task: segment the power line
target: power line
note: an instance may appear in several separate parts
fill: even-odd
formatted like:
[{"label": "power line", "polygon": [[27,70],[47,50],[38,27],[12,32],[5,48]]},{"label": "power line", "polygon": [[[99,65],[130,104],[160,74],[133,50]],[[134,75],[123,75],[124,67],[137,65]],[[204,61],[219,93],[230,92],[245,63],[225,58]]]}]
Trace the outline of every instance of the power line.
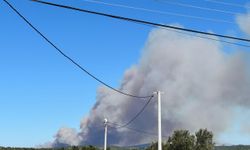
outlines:
[{"label": "power line", "polygon": [[143,20],[136,19],[113,15],[99,12],[87,10],[64,5],[56,4],[48,2],[46,2],[38,0],[32,0],[32,1],[43,4],[54,6],[58,7],[63,8],[74,10],[91,14],[100,15],[98,16],[103,16],[116,19],[129,21],[131,22],[140,23],[148,25],[156,26],[159,27],[166,28],[183,31],[188,32],[189,32],[206,35],[214,36],[228,39],[232,39],[234,40],[248,42],[250,43],[250,39],[243,38],[226,35],[219,34],[206,32],[192,29],[187,28],[183,28],[174,26],[157,23],[147,21]]},{"label": "power line", "polygon": [[227,2],[220,1],[214,0],[205,0],[205,1],[213,3],[217,3],[218,4],[231,6],[238,7],[246,8],[250,9],[250,6],[238,4]]},{"label": "power line", "polygon": [[[152,135],[156,137],[159,135],[156,133],[148,132],[144,130],[134,128],[130,127],[123,127],[132,131],[133,131],[144,134],[148,135]],[[120,127],[119,126],[121,125],[116,124],[115,126],[111,124],[115,124],[113,123],[108,122],[110,123],[109,126],[110,127],[115,129],[119,129]],[[163,137],[168,138],[168,136],[164,136],[163,134]]]},{"label": "power line", "polygon": [[189,15],[177,13],[162,11],[151,9],[139,7],[130,6],[126,5],[110,3],[100,1],[92,0],[83,0],[83,1],[91,3],[100,4],[108,6],[124,8],[136,10],[147,12],[160,14],[164,15],[168,15],[173,16],[189,18],[194,19],[206,21],[216,22],[218,23],[222,23],[235,24],[235,23],[230,21],[224,20],[219,19],[207,18],[196,16]]},{"label": "power line", "polygon": [[59,53],[60,54],[67,59],[81,70],[94,79],[105,86],[118,93],[135,98],[148,98],[152,97],[152,95],[146,96],[139,96],[124,92],[114,88],[95,76],[87,70],[84,68],[78,63],[69,56],[66,54],[58,47],[43,34],[34,26],[21,14],[19,13],[17,9],[16,9],[6,0],[3,1],[20,17],[36,32],[48,43],[58,51]]},{"label": "power line", "polygon": [[127,126],[131,123],[143,112],[150,102],[154,96],[154,95],[142,97],[136,96],[129,94],[123,92],[113,88],[91,74],[77,63],[72,59],[64,53],[54,44],[46,37],[36,28],[22,15],[11,5],[8,1],[4,0],[8,6],[20,16],[27,24],[31,27],[41,36],[61,54],[68,59],[74,64],[82,70],[93,78],[100,82],[101,83],[115,91],[125,95],[134,97],[139,98],[145,98],[149,97],[148,101],[147,102],[142,108],[130,121],[123,125],[119,126],[119,128],[122,128]]},{"label": "power line", "polygon": [[173,1],[165,0],[154,0],[156,1],[165,3],[178,6],[189,8],[193,8],[203,10],[216,12],[221,13],[233,15],[236,15],[241,14],[237,12],[227,11],[219,9],[210,8],[198,6],[184,3],[182,3],[174,1],[173,3]]},{"label": "power line", "polygon": [[[250,45],[243,44],[239,43],[232,42],[225,40],[218,39],[210,37],[211,36],[205,36],[207,35],[203,36],[198,34],[193,34],[188,32],[180,31],[172,29],[162,28],[165,30],[169,30],[167,31],[173,32],[184,35],[196,37],[203,39],[207,39],[208,40],[220,42],[225,43],[231,45],[233,45],[243,47],[250,48]],[[152,27],[152,25],[144,24],[142,24],[150,27]],[[137,24],[141,24],[143,23],[139,23]]]},{"label": "power line", "polygon": [[[110,6],[117,7],[125,8],[138,10],[151,12],[158,13],[167,14],[171,15],[173,14],[172,13],[164,12],[156,10],[146,9],[148,8],[142,8],[130,6],[118,4],[104,2],[100,1],[92,0],[84,0],[82,1],[93,3],[101,4]],[[187,35],[192,36],[198,37],[201,38],[210,40],[223,42],[228,44],[240,46],[244,47],[248,47],[249,49],[250,45],[246,45],[238,43],[236,43],[228,41],[222,40],[211,38],[207,36],[202,36],[191,34],[184,32],[173,30],[169,30],[169,31]],[[196,16],[192,16],[182,15],[180,13],[180,16],[186,17],[190,17],[196,19],[200,19],[204,20],[204,19],[208,21],[216,21],[234,24],[236,23],[226,21],[224,20],[217,20],[211,19],[213,20],[209,19],[200,17],[197,18]],[[175,14],[175,13],[172,15],[176,15],[178,16],[179,14]]]},{"label": "power line", "polygon": [[[148,132],[144,130],[133,128],[129,127],[125,127],[126,129],[131,131],[134,132],[144,135],[149,135],[154,137],[158,137],[158,134],[150,132]],[[110,130],[115,129],[119,129],[117,127],[109,124],[109,127],[112,129]],[[167,138],[165,139],[169,138],[169,136],[165,136],[164,135],[161,137]],[[151,140],[150,142],[146,142],[148,143],[152,142]]]},{"label": "power line", "polygon": [[250,45],[240,44],[242,43],[236,43],[224,40],[217,39],[209,37],[210,36],[205,36],[197,35],[181,31],[177,31],[172,29],[164,29],[166,30],[177,33],[185,35],[197,37],[203,39],[211,40],[213,41],[222,42],[227,44],[239,46],[244,47],[250,48]]},{"label": "power line", "polygon": [[123,128],[129,125],[135,120],[138,118],[148,105],[151,101],[154,96],[155,95],[152,95],[145,104],[139,112],[126,123],[122,125],[118,125],[117,123],[112,123],[115,124],[119,127],[117,128]]},{"label": "power line", "polygon": [[[158,135],[156,133],[146,132],[146,131],[133,128],[129,127],[124,127],[124,128],[134,131],[145,134],[149,135],[153,135],[157,137]],[[120,127],[114,126],[111,124],[113,123],[109,124],[109,127],[116,129],[120,129],[118,128]]]}]

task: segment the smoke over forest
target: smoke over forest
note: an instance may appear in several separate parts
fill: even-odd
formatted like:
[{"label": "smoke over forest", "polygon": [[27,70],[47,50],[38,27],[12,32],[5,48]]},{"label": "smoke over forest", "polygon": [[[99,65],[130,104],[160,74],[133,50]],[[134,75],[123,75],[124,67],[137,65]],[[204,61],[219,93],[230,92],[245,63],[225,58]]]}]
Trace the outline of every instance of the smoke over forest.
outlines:
[{"label": "smoke over forest", "polygon": [[[246,108],[250,107],[250,83],[249,62],[247,62],[247,54],[240,51],[236,51],[229,53],[224,49],[222,43],[196,37],[187,36],[162,29],[154,29],[149,35],[144,47],[142,55],[138,63],[126,70],[119,88],[120,90],[137,95],[149,95],[158,90],[165,92],[162,96],[162,121],[163,135],[168,136],[176,129],[188,129],[192,132],[200,128],[207,128],[213,131],[216,135],[226,130],[232,122],[233,110],[238,107],[242,107]],[[80,145],[89,144],[102,145],[103,141],[103,130],[102,123],[105,116],[111,122],[115,122],[121,124],[125,123],[131,119],[143,106],[148,99],[142,100],[121,95],[104,87],[99,87],[97,93],[96,102],[89,114],[81,121],[80,128],[80,132],[70,128],[61,128],[55,136],[55,140],[48,145],[52,146],[73,145]],[[137,133],[124,128],[109,128],[109,144],[115,144],[120,145],[146,143],[156,139],[154,135],[150,136]],[[155,96],[145,111],[129,127],[153,133],[157,133],[157,106]]]}]

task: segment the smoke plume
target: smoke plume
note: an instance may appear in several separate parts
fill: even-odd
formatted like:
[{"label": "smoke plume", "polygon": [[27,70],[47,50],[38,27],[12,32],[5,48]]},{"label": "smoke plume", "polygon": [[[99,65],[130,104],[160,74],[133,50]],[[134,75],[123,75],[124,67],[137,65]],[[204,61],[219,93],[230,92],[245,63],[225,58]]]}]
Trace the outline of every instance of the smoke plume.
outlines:
[{"label": "smoke plume", "polygon": [[[237,23],[242,31],[247,34],[250,35],[250,9],[248,9],[247,13],[238,15],[236,18]],[[249,5],[248,8],[250,8],[250,4],[247,5]]]},{"label": "smoke plume", "polygon": [[[250,107],[250,78],[247,61],[244,54],[236,51],[230,54],[224,52],[221,43],[195,37],[186,36],[181,34],[161,29],[154,29],[149,35],[144,48],[141,58],[137,64],[126,70],[119,89],[123,91],[137,95],[149,95],[158,90],[163,91],[162,100],[162,130],[164,136],[168,136],[176,129],[188,129],[192,132],[202,128],[207,128],[213,131],[215,135],[221,133],[229,127],[231,123],[233,114],[233,109],[237,107]],[[63,128],[59,130],[55,137],[55,141],[51,144],[52,146],[73,145],[82,145],[89,144],[102,145],[103,141],[103,127],[102,123],[105,116],[111,122],[122,124],[128,121],[139,111],[146,101],[121,95],[104,87],[100,87],[97,92],[96,102],[89,114],[81,121],[80,132],[67,128]],[[137,133],[125,128],[119,128],[117,129],[109,127],[108,140],[109,144],[118,145],[130,145],[144,143],[148,143],[157,138],[153,135],[145,135]],[[142,114],[129,127],[146,131],[152,133],[157,133],[157,104],[155,96],[153,100]]]}]

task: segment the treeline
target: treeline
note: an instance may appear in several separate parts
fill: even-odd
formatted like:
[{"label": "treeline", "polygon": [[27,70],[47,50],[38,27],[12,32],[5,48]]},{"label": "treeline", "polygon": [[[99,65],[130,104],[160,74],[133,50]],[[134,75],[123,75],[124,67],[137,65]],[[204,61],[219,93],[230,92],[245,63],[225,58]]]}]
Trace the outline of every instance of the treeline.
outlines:
[{"label": "treeline", "polygon": [[[213,134],[212,132],[207,130],[208,129],[199,129],[195,134],[191,134],[188,130],[176,130],[167,140],[162,143],[163,147],[163,150],[250,150],[250,146],[245,146],[241,145],[235,146],[215,146],[215,144],[213,140]],[[52,148],[25,148],[5,147],[0,147],[0,150],[102,150],[102,148],[91,146],[70,146],[72,147]],[[109,147],[108,150],[142,150],[142,149],[142,148],[136,147],[131,148],[125,147]],[[154,141],[151,145],[143,149],[143,150],[156,150],[158,149],[158,143]]]},{"label": "treeline", "polygon": [[[215,146],[215,144],[213,140],[213,134],[212,132],[207,130],[208,129],[201,129],[198,131],[193,135],[187,130],[180,130],[174,131],[173,135],[169,137],[167,141],[163,142],[163,150],[250,150],[250,146],[246,145],[223,146]],[[145,150],[157,150],[158,146],[158,143],[156,142],[154,143],[153,143]]]},{"label": "treeline", "polygon": [[7,147],[0,147],[0,150],[100,150],[100,149],[96,147],[89,145],[91,146],[73,146],[69,147],[55,148],[23,148]]},{"label": "treeline", "polygon": [[250,150],[250,146],[248,145],[235,145],[233,146],[217,146],[216,145],[215,150]]},{"label": "treeline", "polygon": [[[100,148],[96,148],[92,146],[91,148],[89,146],[85,147],[73,146],[74,147],[62,148],[22,148],[6,147],[0,147],[0,150],[89,150],[89,148],[92,150],[101,150]],[[242,145],[237,145],[233,146],[215,146],[214,150],[250,150],[250,146]],[[120,150],[131,150],[127,148],[118,148]],[[117,149],[117,146],[116,148],[111,147],[110,149],[113,150]],[[133,148],[132,150],[137,150],[136,148]],[[137,148],[139,149],[141,148]]]},{"label": "treeline", "polygon": [[[213,134],[212,132],[207,130],[208,129],[201,129],[194,134],[196,135],[192,135],[188,130],[180,130],[174,131],[173,135],[169,137],[167,141],[164,143],[163,144],[163,150],[214,150]],[[156,142],[154,143],[152,143],[151,146],[146,149],[147,150],[157,150],[158,146],[158,143]]]}]

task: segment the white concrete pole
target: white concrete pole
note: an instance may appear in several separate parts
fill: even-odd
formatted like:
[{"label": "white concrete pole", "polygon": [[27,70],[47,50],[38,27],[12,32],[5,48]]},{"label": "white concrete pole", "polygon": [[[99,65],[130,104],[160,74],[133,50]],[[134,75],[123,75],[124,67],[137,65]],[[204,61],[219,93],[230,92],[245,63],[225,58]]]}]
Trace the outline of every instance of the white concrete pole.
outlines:
[{"label": "white concrete pole", "polygon": [[107,148],[107,133],[108,121],[106,117],[104,120],[104,150],[108,149]]},{"label": "white concrete pole", "polygon": [[162,137],[161,122],[161,92],[159,91],[157,91],[158,103],[158,150],[162,150]]}]

